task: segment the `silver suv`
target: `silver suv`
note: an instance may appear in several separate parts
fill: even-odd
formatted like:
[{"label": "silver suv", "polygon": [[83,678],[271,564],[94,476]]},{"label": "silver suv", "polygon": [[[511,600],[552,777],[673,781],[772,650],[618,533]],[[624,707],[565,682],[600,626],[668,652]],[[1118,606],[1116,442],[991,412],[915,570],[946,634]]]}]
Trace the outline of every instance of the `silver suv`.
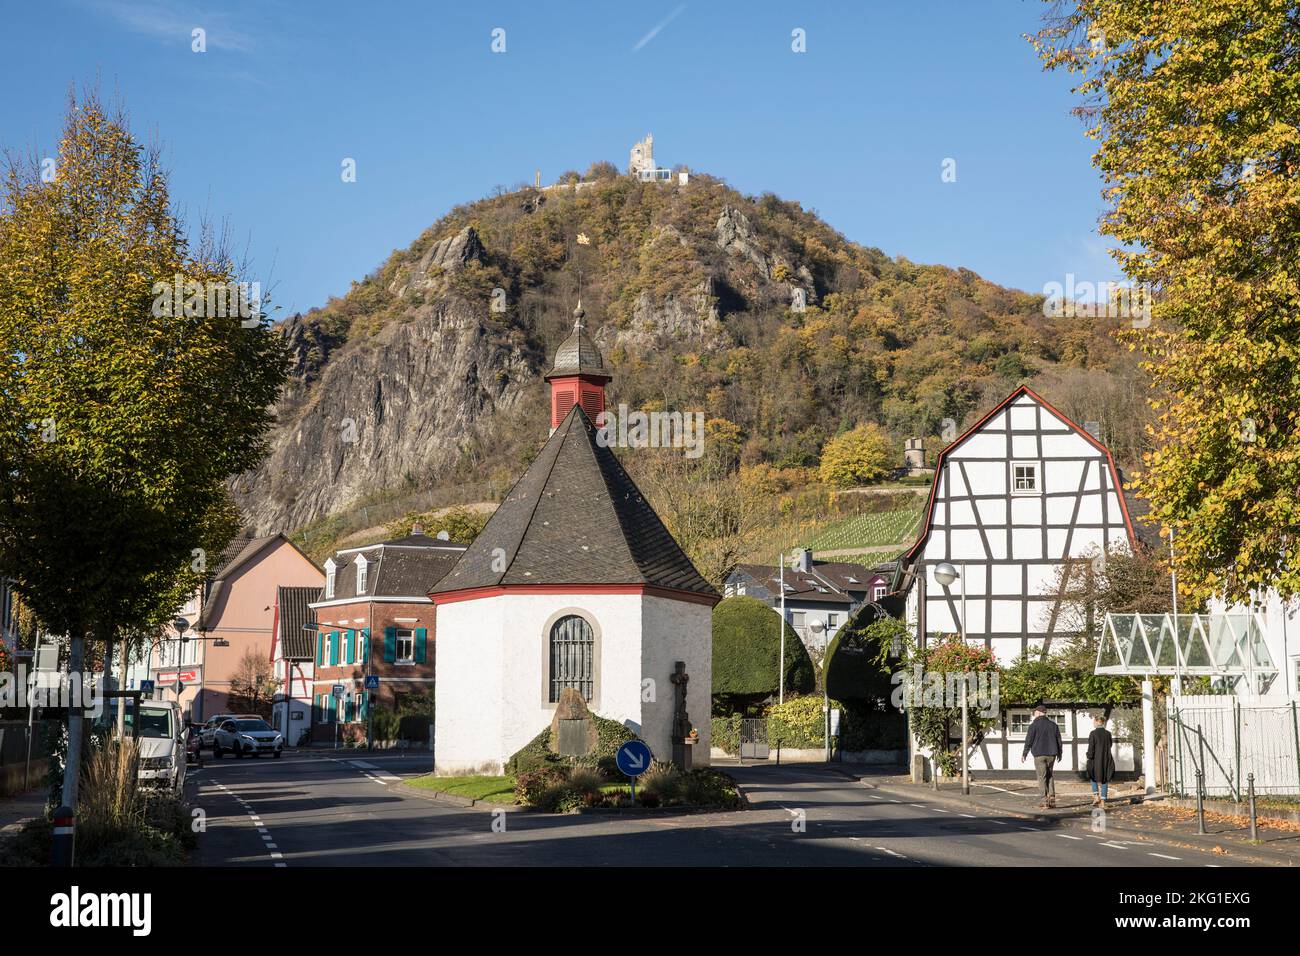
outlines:
[{"label": "silver suv", "polygon": [[259,756],[264,753],[271,753],[276,759],[282,755],[284,744],[282,735],[269,726],[263,718],[255,715],[241,715],[223,720],[215,729],[212,746],[214,758],[219,758],[226,752],[232,752],[238,758],[248,755]]},{"label": "silver suv", "polygon": [[222,723],[235,717],[233,714],[218,714],[208,719],[201,727],[199,733],[199,749],[212,748],[217,729]]}]

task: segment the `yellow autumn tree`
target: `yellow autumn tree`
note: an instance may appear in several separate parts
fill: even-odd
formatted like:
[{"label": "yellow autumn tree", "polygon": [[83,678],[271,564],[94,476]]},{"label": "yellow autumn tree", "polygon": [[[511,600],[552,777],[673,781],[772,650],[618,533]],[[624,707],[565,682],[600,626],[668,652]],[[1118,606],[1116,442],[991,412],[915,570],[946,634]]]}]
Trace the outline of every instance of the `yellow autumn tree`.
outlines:
[{"label": "yellow autumn tree", "polygon": [[884,477],[895,464],[895,443],[881,427],[869,422],[828,440],[823,449],[820,464],[819,477],[822,482],[841,487],[864,484]]},{"label": "yellow autumn tree", "polygon": [[1137,287],[1154,291],[1150,314],[1134,314],[1125,339],[1142,353],[1152,378],[1154,449],[1135,482],[1166,529],[1174,529],[1180,586],[1194,598],[1217,592],[1239,600],[1253,588],[1274,587],[1289,596],[1300,592],[1300,502],[1300,22],[1294,0],[1241,0],[1182,3],[1141,0],[1078,0],[1055,4],[1044,29],[1031,39],[1047,67],[1075,73],[1087,135],[1100,143],[1093,160],[1105,182],[1101,231],[1123,244],[1114,257]]}]

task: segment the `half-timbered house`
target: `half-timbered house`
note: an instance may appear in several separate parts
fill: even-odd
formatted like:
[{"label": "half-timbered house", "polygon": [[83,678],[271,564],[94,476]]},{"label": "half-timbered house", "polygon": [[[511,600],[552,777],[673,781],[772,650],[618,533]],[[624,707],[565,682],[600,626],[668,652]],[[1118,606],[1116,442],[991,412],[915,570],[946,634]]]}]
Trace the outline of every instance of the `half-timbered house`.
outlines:
[{"label": "half-timbered house", "polygon": [[[1027,653],[1049,655],[1054,641],[1069,637],[1063,612],[1065,567],[1134,546],[1133,531],[1119,472],[1110,452],[1097,437],[1065,416],[1027,386],[1021,386],[939,453],[922,533],[900,561],[895,584],[908,593],[907,616],[919,642],[962,633],[968,641],[983,643],[1007,666]],[[1015,702],[1001,709],[998,724],[985,739],[975,765],[993,769],[1033,770],[1019,759],[1033,701]],[[1061,729],[1066,748],[1061,770],[1080,766],[1091,724],[1089,702],[1046,702]],[[1123,741],[1116,751],[1120,770],[1133,769],[1132,746]],[[943,585],[934,570],[945,563],[957,571],[955,579]]]}]

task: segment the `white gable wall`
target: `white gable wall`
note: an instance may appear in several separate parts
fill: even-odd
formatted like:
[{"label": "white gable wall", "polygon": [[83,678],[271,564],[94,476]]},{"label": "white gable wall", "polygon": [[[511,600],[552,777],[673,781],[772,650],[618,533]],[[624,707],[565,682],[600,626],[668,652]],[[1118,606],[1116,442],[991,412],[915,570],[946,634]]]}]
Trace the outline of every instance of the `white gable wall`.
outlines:
[{"label": "white gable wall", "polygon": [[[933,580],[933,567],[944,560],[965,569],[967,639],[984,642],[1007,663],[1028,649],[1041,648],[1059,632],[1055,577],[1062,564],[1100,551],[1128,547],[1128,532],[1109,457],[1033,396],[1024,393],[946,453],[936,481],[929,536],[917,558],[917,573],[926,575],[926,630],[929,635],[957,633],[961,614],[961,581],[946,590]],[[1018,493],[1013,487],[1012,467],[1017,461],[1036,465],[1038,486],[1034,493]],[[915,625],[920,588],[912,587],[908,610]]]}]

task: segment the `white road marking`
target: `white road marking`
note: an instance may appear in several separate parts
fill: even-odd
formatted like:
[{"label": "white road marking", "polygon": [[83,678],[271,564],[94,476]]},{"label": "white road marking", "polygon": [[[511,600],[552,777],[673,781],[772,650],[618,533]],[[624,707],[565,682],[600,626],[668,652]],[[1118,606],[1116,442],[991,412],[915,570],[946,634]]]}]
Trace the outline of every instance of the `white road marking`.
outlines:
[{"label": "white road marking", "polygon": [[1128,848],[1124,846],[1116,843],[1110,842],[1104,842],[1098,845],[1106,846],[1112,848],[1123,850]]},{"label": "white road marking", "polygon": [[1068,839],[1073,840],[1082,841],[1081,837],[1065,834],[1056,834],[1057,836]]},{"label": "white road marking", "polygon": [[1149,856],[1170,860],[1180,860],[1180,858],[1178,857],[1152,852],[1148,854]]},{"label": "white road marking", "polygon": [[972,814],[963,813],[959,813],[958,815],[966,818],[976,818],[976,815]]}]

